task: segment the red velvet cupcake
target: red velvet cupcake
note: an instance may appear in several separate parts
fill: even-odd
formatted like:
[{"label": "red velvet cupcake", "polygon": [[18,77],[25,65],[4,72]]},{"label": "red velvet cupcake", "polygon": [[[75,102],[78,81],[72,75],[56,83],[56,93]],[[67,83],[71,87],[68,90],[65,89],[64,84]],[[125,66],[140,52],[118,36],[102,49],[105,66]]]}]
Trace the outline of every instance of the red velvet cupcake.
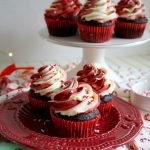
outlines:
[{"label": "red velvet cupcake", "polygon": [[81,84],[76,88],[67,88],[62,91],[56,95],[55,94],[54,101],[51,101],[51,104],[50,111],[53,123],[59,136],[65,137],[78,138],[83,138],[91,136],[94,134],[94,130],[96,123],[98,123],[100,116],[99,110],[97,108],[99,104],[98,94],[94,93],[91,86],[87,84]]},{"label": "red velvet cupcake", "polygon": [[114,30],[115,22],[117,15],[115,11],[115,9],[111,1],[106,0],[100,1],[102,0],[96,0],[90,1],[92,0],[87,0],[87,1],[82,10],[80,11],[79,16],[79,20],[78,25],[81,39],[84,41],[89,42],[100,43],[108,41],[112,38],[112,34]]},{"label": "red velvet cupcake", "polygon": [[53,95],[55,95],[55,91],[62,86],[63,82],[66,81],[67,76],[66,75],[65,71],[58,66],[56,65],[46,65],[48,66],[44,66],[38,69],[38,73],[35,74],[31,76],[31,87],[29,93],[29,100],[32,106],[38,109],[49,109],[49,100],[50,102],[53,98]]},{"label": "red velvet cupcake", "polygon": [[78,82],[82,83],[82,82],[90,84],[94,90],[99,96],[100,102],[100,104],[98,108],[100,112],[102,119],[108,117],[110,113],[112,106],[113,98],[112,94],[115,88],[115,86],[113,82],[110,80],[105,78],[107,73],[105,69],[98,66],[100,65],[96,64],[88,64],[84,66],[82,70],[80,70],[77,74],[77,76],[79,76],[77,80],[78,80]]},{"label": "red velvet cupcake", "polygon": [[146,25],[148,21],[145,15],[145,7],[141,0],[121,0],[116,7],[118,15],[119,16],[115,26],[115,35],[120,38],[124,38],[131,39],[138,38],[142,36],[146,27]]},{"label": "red velvet cupcake", "polygon": [[51,35],[63,37],[66,36],[71,36],[76,34],[77,30],[77,16],[80,10],[81,5],[80,4],[78,1],[79,0],[55,0],[47,10],[46,8],[45,15],[45,19],[50,36]]}]

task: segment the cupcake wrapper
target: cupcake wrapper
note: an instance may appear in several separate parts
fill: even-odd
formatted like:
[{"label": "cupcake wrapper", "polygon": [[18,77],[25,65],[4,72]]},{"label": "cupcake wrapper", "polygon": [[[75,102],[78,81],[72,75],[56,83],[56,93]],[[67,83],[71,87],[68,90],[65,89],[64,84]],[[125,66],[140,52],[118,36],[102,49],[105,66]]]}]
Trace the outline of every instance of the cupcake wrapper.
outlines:
[{"label": "cupcake wrapper", "polygon": [[30,103],[34,108],[38,109],[47,110],[49,109],[49,102],[45,102],[40,100],[38,100],[34,98],[29,95],[29,97],[28,95]]},{"label": "cupcake wrapper", "polygon": [[79,30],[80,32],[80,36],[83,41],[89,42],[100,43],[105,42],[111,39],[112,38],[112,34],[114,29],[114,25],[102,27],[97,27],[85,25],[78,23]]},{"label": "cupcake wrapper", "polygon": [[98,108],[100,112],[101,116],[101,119],[107,118],[109,116],[112,106],[113,100],[108,101],[110,102],[100,104]]},{"label": "cupcake wrapper", "polygon": [[62,119],[61,118],[56,116],[53,111],[50,111],[52,119],[54,126],[55,127],[57,132],[58,132],[59,136],[65,137],[76,138],[85,138],[90,136],[94,134],[94,129],[97,122],[98,124],[99,118],[100,120],[100,116],[99,114],[96,118],[89,120],[80,122],[70,121]]},{"label": "cupcake wrapper", "polygon": [[142,36],[146,27],[146,24],[148,23],[130,23],[119,21],[117,21],[115,27],[115,35],[120,38],[124,38],[131,39],[138,38]]},{"label": "cupcake wrapper", "polygon": [[62,37],[75,35],[77,31],[77,21],[73,20],[59,20],[51,19],[47,17],[45,17],[45,21],[47,25],[48,30],[50,35],[56,36],[60,36]]}]

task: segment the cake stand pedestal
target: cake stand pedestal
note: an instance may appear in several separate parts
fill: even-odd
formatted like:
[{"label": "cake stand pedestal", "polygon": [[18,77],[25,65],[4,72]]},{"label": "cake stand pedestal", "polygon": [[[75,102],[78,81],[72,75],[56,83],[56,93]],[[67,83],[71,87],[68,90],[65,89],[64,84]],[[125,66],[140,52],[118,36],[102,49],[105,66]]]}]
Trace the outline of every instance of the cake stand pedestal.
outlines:
[{"label": "cake stand pedestal", "polygon": [[83,49],[83,57],[81,62],[76,67],[76,68],[68,72],[68,77],[75,77],[76,73],[86,64],[91,63],[97,63],[101,65],[99,66],[105,67],[108,71],[108,78],[109,78],[115,81],[121,81],[120,77],[112,71],[109,67],[105,62],[105,49],[112,48],[126,47],[137,46],[145,43],[149,41],[150,39],[150,34],[147,30],[141,38],[133,39],[124,39],[113,37],[110,41],[103,43],[91,43],[85,42],[81,40],[78,34],[76,36],[66,37],[60,37],[50,36],[49,37],[48,32],[46,28],[44,30],[43,28],[40,32],[41,37],[45,39],[49,42],[65,46],[75,47],[79,47]]},{"label": "cake stand pedestal", "polygon": [[85,64],[96,63],[97,63],[101,66],[99,67],[103,67],[106,68],[109,73],[108,72],[108,76],[110,79],[109,74],[111,74],[113,76],[112,79],[120,80],[118,76],[116,76],[116,75],[109,67],[106,63],[105,60],[105,49],[103,48],[96,48],[90,47],[92,48],[87,47],[83,47],[85,48],[82,48],[83,56],[81,61],[79,65],[78,63],[78,66],[75,66],[77,67],[68,72],[68,76],[70,76],[71,77],[76,75],[76,73],[80,70],[78,69],[82,69]]}]

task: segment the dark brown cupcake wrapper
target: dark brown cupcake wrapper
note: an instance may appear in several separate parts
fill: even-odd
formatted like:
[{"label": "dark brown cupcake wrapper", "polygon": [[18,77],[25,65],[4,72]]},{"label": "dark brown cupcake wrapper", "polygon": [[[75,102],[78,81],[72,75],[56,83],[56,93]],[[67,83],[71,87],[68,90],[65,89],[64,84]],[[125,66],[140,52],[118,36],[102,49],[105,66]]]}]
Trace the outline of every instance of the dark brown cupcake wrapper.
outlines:
[{"label": "dark brown cupcake wrapper", "polygon": [[134,23],[134,22],[132,23],[120,21],[117,21],[115,27],[115,33],[116,37],[123,38],[132,39],[136,38],[140,38],[143,34],[146,27],[146,24],[148,23]]},{"label": "dark brown cupcake wrapper", "polygon": [[75,35],[77,31],[77,21],[75,20],[59,20],[51,19],[47,17],[45,17],[45,21],[47,25],[48,30],[50,35],[58,36],[62,37]]}]

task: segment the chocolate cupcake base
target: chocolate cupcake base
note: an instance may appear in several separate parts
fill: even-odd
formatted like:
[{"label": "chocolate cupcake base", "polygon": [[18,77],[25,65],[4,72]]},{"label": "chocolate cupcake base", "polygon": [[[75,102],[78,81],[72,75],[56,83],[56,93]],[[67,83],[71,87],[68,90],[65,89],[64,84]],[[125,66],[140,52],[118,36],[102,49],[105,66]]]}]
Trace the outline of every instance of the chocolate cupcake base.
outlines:
[{"label": "chocolate cupcake base", "polygon": [[91,119],[96,118],[97,115],[99,115],[99,110],[97,109],[93,111],[88,113],[83,113],[85,114],[81,113],[83,114],[78,114],[74,116],[65,116],[64,114],[64,116],[59,113],[55,113],[55,115],[63,119],[73,121],[79,121],[77,122],[82,121],[86,121]]},{"label": "chocolate cupcake base", "polygon": [[106,118],[110,115],[110,113],[112,106],[113,101],[112,100],[106,103],[101,103],[98,108],[101,114],[101,118],[102,120]]},{"label": "chocolate cupcake base", "polygon": [[147,18],[139,18],[141,19],[132,20],[118,19],[116,22],[115,29],[115,33],[116,37],[130,39],[140,38],[143,34],[146,27],[147,22]]},{"label": "chocolate cupcake base", "polygon": [[113,98],[112,94],[108,94],[110,95],[106,95],[102,97],[100,97],[101,101],[101,102],[98,108],[100,112],[101,116],[101,118],[102,120],[106,118],[110,115],[111,107],[112,109]]},{"label": "chocolate cupcake base", "polygon": [[49,110],[50,103],[48,101],[52,100],[51,99],[43,96],[44,97],[36,95],[33,90],[30,90],[28,94],[29,101],[32,106],[36,109],[38,110],[42,110],[48,112]]},{"label": "chocolate cupcake base", "polygon": [[80,35],[80,36],[83,41],[97,43],[102,43],[108,41],[112,38],[112,34],[114,29],[114,23],[110,22],[102,24],[100,23],[95,23],[94,25],[94,22],[81,22],[81,20],[78,24]]},{"label": "chocolate cupcake base", "polygon": [[65,20],[57,19],[53,19],[46,17],[45,18],[45,19],[47,26],[49,34],[55,36],[63,37],[72,36],[76,34],[77,30],[77,21],[75,20]]},{"label": "chocolate cupcake base", "polygon": [[[87,117],[83,117],[84,115],[83,113],[83,115],[79,117],[79,115],[75,120],[77,121],[74,121],[73,117],[69,118],[71,117],[67,118],[68,119],[67,121],[65,116],[65,120],[61,115],[56,114],[54,111],[50,110],[50,112],[54,126],[55,127],[57,132],[59,136],[63,137],[74,138],[84,138],[92,136],[94,134],[94,130],[95,126],[98,122],[100,118],[100,116],[99,111],[95,111],[94,113],[85,114],[88,116],[95,116],[94,118],[92,117],[91,119],[87,120],[85,120]],[[84,119],[84,122],[83,119],[81,122],[81,118],[85,118]],[[80,119],[79,120],[79,121],[76,120]]]}]

